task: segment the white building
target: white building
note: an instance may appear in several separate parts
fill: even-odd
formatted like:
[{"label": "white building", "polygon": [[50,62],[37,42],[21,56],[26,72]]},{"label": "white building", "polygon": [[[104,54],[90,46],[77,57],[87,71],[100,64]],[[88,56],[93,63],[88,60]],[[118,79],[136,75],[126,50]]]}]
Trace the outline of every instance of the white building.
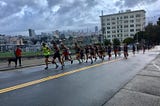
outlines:
[{"label": "white building", "polygon": [[145,12],[144,10],[140,10],[134,11],[127,10],[126,12],[122,12],[122,11],[116,14],[104,15],[100,16],[101,20],[101,22],[102,34],[104,35],[104,39],[108,39],[112,42],[113,39],[116,38],[117,38],[122,42],[125,38],[130,37],[134,37],[135,33],[140,32],[138,31],[143,31],[145,26]]}]

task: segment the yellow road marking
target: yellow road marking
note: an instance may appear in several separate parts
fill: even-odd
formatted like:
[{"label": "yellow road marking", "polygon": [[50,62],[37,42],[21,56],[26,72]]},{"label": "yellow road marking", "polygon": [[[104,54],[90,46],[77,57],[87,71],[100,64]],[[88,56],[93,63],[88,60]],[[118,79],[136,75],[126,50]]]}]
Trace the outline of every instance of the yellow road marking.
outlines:
[{"label": "yellow road marking", "polygon": [[0,89],[0,94],[11,91],[15,90],[29,86],[44,82],[50,80],[58,78],[64,76],[72,74],[78,72],[83,71],[87,69],[95,67],[109,63],[115,62],[120,60],[123,58],[119,58],[121,59],[118,59],[110,61],[104,62],[97,64],[85,67],[71,71],[66,72],[59,74],[51,76],[46,77],[41,79],[36,80],[21,84],[20,84],[6,88],[2,89]]}]

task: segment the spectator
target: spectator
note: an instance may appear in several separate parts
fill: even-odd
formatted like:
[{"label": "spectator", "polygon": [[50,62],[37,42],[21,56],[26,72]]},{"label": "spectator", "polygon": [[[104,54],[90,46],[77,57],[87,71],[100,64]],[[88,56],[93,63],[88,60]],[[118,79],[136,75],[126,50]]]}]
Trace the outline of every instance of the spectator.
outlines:
[{"label": "spectator", "polygon": [[16,59],[19,60],[19,66],[21,66],[21,60],[22,52],[21,48],[17,45],[16,52],[15,50]]}]

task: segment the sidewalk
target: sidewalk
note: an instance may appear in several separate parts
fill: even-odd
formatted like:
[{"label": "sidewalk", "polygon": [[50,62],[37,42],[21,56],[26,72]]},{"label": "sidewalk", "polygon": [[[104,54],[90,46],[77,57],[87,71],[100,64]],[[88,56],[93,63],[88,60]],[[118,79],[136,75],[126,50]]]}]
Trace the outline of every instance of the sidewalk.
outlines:
[{"label": "sidewalk", "polygon": [[141,71],[126,85],[116,94],[103,106],[160,106],[160,53],[155,60],[154,60],[149,64]]},{"label": "sidewalk", "polygon": [[16,69],[21,68],[30,67],[41,65],[42,65],[46,64],[44,62],[44,58],[38,58],[24,59],[22,57],[22,65],[23,66],[19,67],[19,63],[17,60],[17,65],[18,63],[17,68],[15,68],[15,66],[14,62],[11,63],[11,67],[10,65],[9,67],[7,61],[2,63],[1,61],[0,66],[0,71],[4,71]]}]

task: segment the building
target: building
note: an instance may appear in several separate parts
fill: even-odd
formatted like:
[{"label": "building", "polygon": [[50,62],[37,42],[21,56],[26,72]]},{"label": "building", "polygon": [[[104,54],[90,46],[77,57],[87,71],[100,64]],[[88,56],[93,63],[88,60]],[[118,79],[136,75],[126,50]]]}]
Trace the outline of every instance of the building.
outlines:
[{"label": "building", "polygon": [[36,35],[34,30],[32,29],[28,29],[29,33],[30,38],[31,37],[35,37],[35,35]]},{"label": "building", "polygon": [[108,39],[112,42],[113,39],[117,38],[122,42],[125,38],[130,37],[132,37],[133,38],[135,34],[136,33],[140,31],[143,31],[145,26],[145,12],[144,10],[140,10],[134,11],[128,10],[124,12],[122,11],[120,12],[115,14],[105,15],[100,16],[101,20],[102,35],[104,36],[104,39]]}]

